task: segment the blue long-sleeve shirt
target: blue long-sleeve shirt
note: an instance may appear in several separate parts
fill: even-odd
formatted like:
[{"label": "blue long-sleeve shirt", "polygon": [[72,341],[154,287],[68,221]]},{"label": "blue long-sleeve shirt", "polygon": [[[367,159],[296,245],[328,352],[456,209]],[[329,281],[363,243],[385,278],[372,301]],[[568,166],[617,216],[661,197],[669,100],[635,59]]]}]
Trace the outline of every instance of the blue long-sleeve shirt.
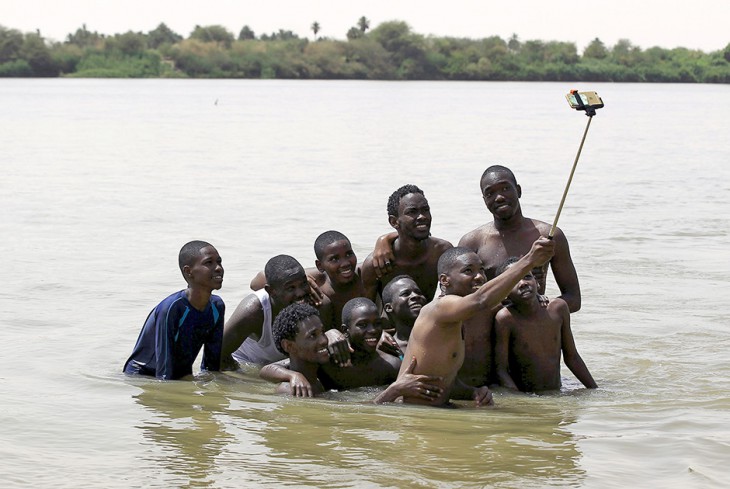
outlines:
[{"label": "blue long-sleeve shirt", "polygon": [[204,310],[200,311],[194,308],[187,299],[185,289],[170,295],[153,309],[147,318],[131,355],[124,366],[124,373],[147,375],[167,380],[178,379],[186,375],[192,374],[192,365],[200,350],[204,347],[201,369],[215,371],[219,370],[221,353],[225,305],[220,297],[212,295]]}]

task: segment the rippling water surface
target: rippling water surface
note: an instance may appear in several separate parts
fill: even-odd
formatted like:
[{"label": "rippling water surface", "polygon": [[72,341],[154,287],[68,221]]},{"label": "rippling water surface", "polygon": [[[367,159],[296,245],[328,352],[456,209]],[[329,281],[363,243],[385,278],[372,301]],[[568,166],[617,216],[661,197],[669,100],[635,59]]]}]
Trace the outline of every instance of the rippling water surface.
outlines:
[{"label": "rippling water surface", "polygon": [[[0,477],[3,486],[98,487],[601,487],[721,487],[727,484],[730,454],[729,277],[730,191],[729,86],[689,85],[112,80],[0,80],[0,225],[3,286],[0,290],[0,393]],[[445,410],[367,403],[376,390],[332,394],[320,400],[278,398],[254,370],[229,374],[200,374],[190,383],[125,378],[120,372],[150,308],[183,285],[175,260],[181,244],[191,239],[207,239],[219,249],[227,272],[221,294],[230,312],[248,292],[248,280],[275,254],[288,253],[311,267],[313,239],[332,227],[350,236],[360,260],[370,251],[377,236],[388,230],[385,207],[388,195],[400,185],[413,182],[425,190],[434,214],[433,234],[453,242],[488,219],[477,185],[483,169],[496,162],[511,166],[522,186],[524,214],[552,221],[587,119],[568,108],[563,96],[570,87],[598,91],[606,103],[592,124],[560,223],[569,240],[583,291],[583,308],[571,318],[577,346],[601,388],[589,393],[565,370],[562,394],[539,396],[495,392],[496,408]]]}]

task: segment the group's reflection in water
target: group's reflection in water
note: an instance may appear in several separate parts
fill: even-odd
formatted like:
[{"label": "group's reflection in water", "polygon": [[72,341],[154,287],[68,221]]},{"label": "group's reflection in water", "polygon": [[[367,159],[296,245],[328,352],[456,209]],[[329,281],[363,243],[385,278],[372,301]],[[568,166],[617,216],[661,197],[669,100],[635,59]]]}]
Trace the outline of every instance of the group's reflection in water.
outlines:
[{"label": "group's reflection in water", "polygon": [[216,473],[221,469],[217,465],[217,459],[228,444],[234,441],[234,437],[225,430],[226,420],[223,412],[224,398],[212,390],[210,384],[197,380],[192,382],[188,381],[157,382],[153,381],[140,382],[141,392],[132,398],[149,412],[138,426],[142,433],[143,438],[152,443],[139,455],[156,462],[152,465],[161,470],[152,476],[169,485],[179,487],[207,487],[215,485]]},{"label": "group's reflection in water", "polygon": [[423,484],[468,487],[503,484],[525,486],[538,486],[554,481],[579,483],[583,476],[577,440],[569,428],[576,421],[577,399],[561,400],[559,396],[497,395],[497,408],[475,409],[470,406],[454,409],[368,404],[376,390],[329,394],[322,399],[294,399],[273,395],[273,385],[225,375],[205,384],[199,382],[145,383],[135,400],[150,410],[152,415],[140,424],[145,438],[157,446],[149,455],[159,457],[159,467],[166,472],[165,481],[191,487],[248,485],[293,484],[310,487],[334,487],[368,485],[399,487]]}]

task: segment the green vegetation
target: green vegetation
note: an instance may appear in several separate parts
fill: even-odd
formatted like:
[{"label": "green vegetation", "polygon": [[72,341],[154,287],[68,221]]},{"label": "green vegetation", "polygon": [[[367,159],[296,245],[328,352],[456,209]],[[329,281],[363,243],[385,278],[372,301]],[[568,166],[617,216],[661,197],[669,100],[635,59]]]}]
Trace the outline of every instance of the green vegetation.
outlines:
[{"label": "green vegetation", "polygon": [[316,20],[311,26],[315,41],[301,38],[288,29],[257,36],[249,26],[244,26],[237,36],[220,25],[196,26],[187,39],[172,31],[164,23],[148,33],[130,32],[108,36],[87,30],[85,25],[68,35],[64,42],[49,43],[38,33],[25,33],[0,26],[0,77],[130,77],[251,78],[322,79],[572,81],[730,83],[730,43],[724,49],[709,53],[681,48],[667,49],[655,47],[644,50],[623,39],[610,48],[596,38],[579,54],[573,42],[528,40],[523,42],[515,35],[507,40],[494,36],[481,39],[424,36],[414,32],[404,21],[389,21],[371,29],[369,20],[363,16],[346,32],[346,41],[317,36],[322,28]]}]

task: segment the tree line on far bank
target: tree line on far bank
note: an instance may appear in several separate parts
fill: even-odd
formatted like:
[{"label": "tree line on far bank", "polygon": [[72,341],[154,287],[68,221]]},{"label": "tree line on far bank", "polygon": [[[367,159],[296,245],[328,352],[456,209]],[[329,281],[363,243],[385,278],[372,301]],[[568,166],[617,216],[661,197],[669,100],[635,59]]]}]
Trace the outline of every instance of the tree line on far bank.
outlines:
[{"label": "tree line on far bank", "polygon": [[656,47],[643,50],[624,39],[609,47],[596,37],[579,55],[575,44],[570,42],[530,40],[522,41],[515,35],[506,40],[496,36],[479,39],[426,36],[413,32],[407,23],[400,21],[385,22],[370,30],[368,18],[363,17],[346,33],[346,41],[316,36],[322,28],[317,21],[312,24],[315,40],[311,41],[287,30],[256,36],[251,28],[244,26],[237,36],[220,25],[197,26],[186,39],[163,24],[146,33],[132,31],[108,36],[87,30],[85,25],[68,35],[64,42],[47,42],[39,32],[27,33],[0,26],[0,77],[102,77],[125,78],[260,78],[307,79],[567,81],[730,83],[730,43],[724,49],[709,53],[683,48],[667,49]]}]

